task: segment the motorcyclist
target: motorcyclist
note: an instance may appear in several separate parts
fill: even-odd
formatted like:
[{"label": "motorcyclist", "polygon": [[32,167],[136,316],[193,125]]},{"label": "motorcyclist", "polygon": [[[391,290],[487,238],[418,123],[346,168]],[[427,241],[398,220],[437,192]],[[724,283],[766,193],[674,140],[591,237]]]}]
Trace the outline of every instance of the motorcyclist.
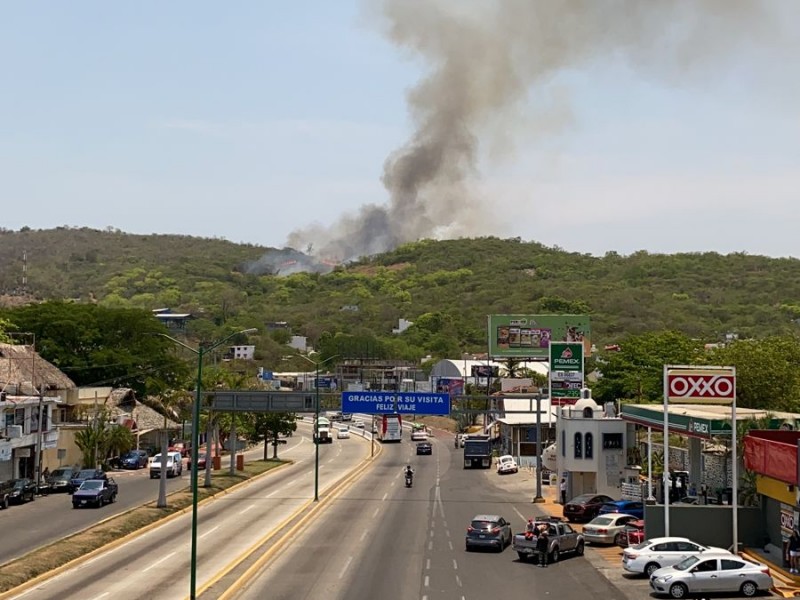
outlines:
[{"label": "motorcyclist", "polygon": [[409,464],[405,467],[404,472],[404,474],[406,479],[413,479],[414,471],[410,464]]}]

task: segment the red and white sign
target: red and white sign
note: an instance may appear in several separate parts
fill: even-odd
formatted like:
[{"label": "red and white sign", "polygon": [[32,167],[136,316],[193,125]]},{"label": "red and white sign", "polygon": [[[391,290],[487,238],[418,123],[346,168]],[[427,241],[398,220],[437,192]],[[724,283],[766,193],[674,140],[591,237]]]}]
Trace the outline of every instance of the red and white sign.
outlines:
[{"label": "red and white sign", "polygon": [[667,387],[667,397],[669,402],[700,404],[733,404],[735,397],[735,371],[731,368],[717,367],[705,369],[667,369],[666,383]]}]

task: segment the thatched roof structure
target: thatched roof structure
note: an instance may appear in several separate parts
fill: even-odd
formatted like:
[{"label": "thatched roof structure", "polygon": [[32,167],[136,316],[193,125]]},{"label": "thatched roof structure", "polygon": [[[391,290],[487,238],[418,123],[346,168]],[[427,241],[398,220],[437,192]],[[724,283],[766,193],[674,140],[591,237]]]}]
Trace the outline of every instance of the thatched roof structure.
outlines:
[{"label": "thatched roof structure", "polygon": [[151,430],[170,429],[179,429],[180,425],[171,419],[167,418],[165,423],[164,415],[158,411],[137,399],[134,390],[127,388],[93,387],[76,389],[76,398],[72,404],[90,408],[94,404],[107,408],[110,417],[140,433],[144,433]]},{"label": "thatched roof structure", "polygon": [[42,358],[35,352],[32,346],[0,343],[0,391],[5,391],[12,394],[22,394],[35,395],[41,392],[75,389],[75,383],[55,366]]}]

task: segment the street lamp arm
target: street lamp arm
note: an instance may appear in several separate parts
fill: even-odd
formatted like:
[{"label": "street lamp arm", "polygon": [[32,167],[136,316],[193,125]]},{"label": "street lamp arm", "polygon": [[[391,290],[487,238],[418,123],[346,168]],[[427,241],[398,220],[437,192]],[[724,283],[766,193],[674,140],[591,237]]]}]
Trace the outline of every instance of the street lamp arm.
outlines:
[{"label": "street lamp arm", "polygon": [[216,342],[210,346],[202,348],[204,352],[208,352],[220,346],[238,335],[243,334],[249,334],[257,332],[256,327],[247,329],[235,332],[224,338]]},{"label": "street lamp arm", "polygon": [[200,351],[194,348],[175,338],[161,332],[157,332],[156,335],[163,337],[188,350],[196,354],[200,354]]}]

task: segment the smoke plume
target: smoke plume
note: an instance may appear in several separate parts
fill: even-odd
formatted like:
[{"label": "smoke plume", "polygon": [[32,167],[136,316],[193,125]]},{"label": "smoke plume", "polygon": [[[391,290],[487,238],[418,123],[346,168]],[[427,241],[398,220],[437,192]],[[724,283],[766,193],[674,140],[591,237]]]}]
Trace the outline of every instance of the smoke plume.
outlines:
[{"label": "smoke plume", "polygon": [[[476,194],[480,143],[513,158],[511,142],[520,130],[528,136],[552,135],[553,123],[546,114],[527,120],[536,95],[546,94],[554,76],[573,70],[591,71],[594,64],[613,62],[625,64],[644,77],[676,85],[686,80],[699,83],[723,68],[735,65],[738,51],[771,37],[775,16],[765,9],[774,5],[758,0],[383,0],[377,15],[388,41],[427,64],[429,74],[408,93],[408,105],[415,129],[408,142],[386,158],[382,181],[388,193],[388,203],[367,205],[330,226],[316,225],[291,233],[287,245],[301,249],[314,241],[316,256],[346,260],[390,250],[399,244],[423,238],[443,238],[493,233],[493,202]],[[563,122],[564,105],[553,108]]]}]

